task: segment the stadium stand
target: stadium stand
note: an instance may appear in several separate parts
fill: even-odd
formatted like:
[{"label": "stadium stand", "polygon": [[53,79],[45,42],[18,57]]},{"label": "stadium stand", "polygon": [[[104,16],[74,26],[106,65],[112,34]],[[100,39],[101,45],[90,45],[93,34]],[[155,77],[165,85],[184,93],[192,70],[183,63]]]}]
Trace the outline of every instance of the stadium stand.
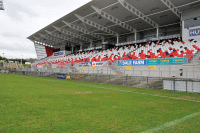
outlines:
[{"label": "stadium stand", "polygon": [[146,1],[130,0],[92,0],[92,1],[52,23],[35,33],[29,36],[28,39],[34,43],[38,59],[39,60],[32,64],[32,69],[41,72],[54,72],[90,74],[101,74],[137,76],[170,77],[194,77],[199,78],[200,58],[200,54],[199,50],[200,46],[200,9],[195,6],[200,4],[199,0],[182,0],[177,1],[167,0],[149,0],[148,3]]},{"label": "stadium stand", "polygon": [[177,39],[179,38],[175,39],[170,39],[159,41],[153,42],[149,42],[127,56],[122,58],[122,60],[137,59],[149,59],[166,58],[173,58],[182,57],[185,55],[187,56],[189,60],[192,58],[194,54],[196,54],[199,50],[200,43],[192,39],[192,40],[185,41],[181,41],[181,39]]},{"label": "stadium stand", "polygon": [[[195,39],[191,39],[187,41],[182,41],[182,39],[180,38],[174,38],[172,39],[168,39],[156,41],[152,41],[147,43],[139,44],[135,44],[124,46],[119,46],[106,50],[94,50],[81,52],[80,54],[78,53],[71,54],[67,56],[56,57],[51,59],[46,58],[46,60],[42,62],[37,64],[37,66],[39,66],[47,64],[58,64],[59,67],[63,63],[71,63],[71,65],[74,65],[74,63],[91,62],[110,61],[124,60],[145,59],[169,58],[175,58],[187,56],[189,61],[199,50],[200,44],[199,42],[194,40]],[[47,51],[53,50],[51,49],[53,48],[49,49],[49,47],[45,47]],[[52,52],[48,53],[48,57],[53,54]]]}]

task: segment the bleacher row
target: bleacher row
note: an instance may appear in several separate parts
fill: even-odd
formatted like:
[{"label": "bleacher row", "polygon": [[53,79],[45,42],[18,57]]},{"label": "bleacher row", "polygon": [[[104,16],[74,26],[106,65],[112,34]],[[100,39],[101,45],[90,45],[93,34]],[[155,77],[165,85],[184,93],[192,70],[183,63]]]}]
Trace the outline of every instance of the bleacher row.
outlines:
[{"label": "bleacher row", "polygon": [[75,53],[70,55],[64,56],[48,59],[42,62],[37,64],[37,66],[41,66],[47,64],[58,64],[58,66],[64,63],[70,63],[73,65],[74,63],[91,62],[109,61],[124,60],[146,59],[169,58],[175,58],[179,57],[188,56],[189,61],[199,50],[200,44],[200,43],[192,39],[191,39],[187,41],[182,41],[181,38],[175,38],[171,39],[167,39],[158,41],[152,41],[147,43],[139,44],[134,44],[121,47],[119,46],[106,50],[97,50],[87,51],[79,53]]}]

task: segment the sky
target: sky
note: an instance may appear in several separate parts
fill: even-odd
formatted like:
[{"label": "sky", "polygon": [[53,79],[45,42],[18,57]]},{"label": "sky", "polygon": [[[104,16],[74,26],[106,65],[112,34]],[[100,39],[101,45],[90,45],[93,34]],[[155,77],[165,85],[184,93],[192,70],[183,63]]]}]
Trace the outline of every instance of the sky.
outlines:
[{"label": "sky", "polygon": [[91,1],[92,0],[5,0],[3,1],[5,10],[0,10],[0,56],[3,56],[7,58],[22,58],[22,57],[27,59],[30,58],[37,58],[35,50],[34,43],[27,39],[27,37],[38,31],[46,26],[78,8]]}]

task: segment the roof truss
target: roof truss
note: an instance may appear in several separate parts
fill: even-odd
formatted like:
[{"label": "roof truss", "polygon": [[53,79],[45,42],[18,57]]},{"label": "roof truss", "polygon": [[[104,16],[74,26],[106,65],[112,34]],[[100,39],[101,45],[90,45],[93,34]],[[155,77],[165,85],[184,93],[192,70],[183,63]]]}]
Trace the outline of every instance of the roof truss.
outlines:
[{"label": "roof truss", "polygon": [[157,29],[159,28],[159,25],[152,20],[144,14],[138,10],[133,6],[124,0],[118,0],[121,4],[121,5],[134,14],[149,24],[153,27]]},{"label": "roof truss", "polygon": [[180,18],[181,14],[180,16],[180,11],[168,0],[161,0],[172,12]]},{"label": "roof truss", "polygon": [[55,37],[59,38],[63,40],[62,43],[63,41],[71,43],[82,44],[82,42],[80,42],[71,38],[67,38],[62,35],[60,35],[56,33],[52,33],[49,31],[45,30],[47,33]]},{"label": "roof truss", "polygon": [[61,43],[62,41],[56,38],[51,37],[51,36],[39,34],[43,39],[44,37],[44,40],[49,40],[53,41],[57,43]]},{"label": "roof truss", "polygon": [[104,40],[105,38],[104,37],[91,32],[85,29],[80,27],[67,22],[62,20],[63,24],[64,23],[71,28],[80,32],[84,32],[82,33],[87,34],[96,38]]},{"label": "roof truss", "polygon": [[[68,30],[61,29],[55,26],[53,26],[56,30],[60,32],[68,35],[79,39],[84,41],[91,42],[92,42],[92,40],[88,38],[84,37],[83,37],[72,32],[66,31]],[[66,38],[66,40],[67,40],[67,39]]]},{"label": "roof truss", "polygon": [[109,20],[110,21],[111,21],[116,24],[132,32],[137,33],[137,30],[130,26],[120,20],[109,14],[103,11],[92,5],[91,7],[99,14],[103,17]]},{"label": "roof truss", "polygon": [[92,21],[82,17],[79,15],[75,14],[75,16],[81,20],[82,22],[87,24],[98,29],[99,30],[101,30],[105,32],[111,34],[109,35],[119,36],[119,34],[101,25]]}]

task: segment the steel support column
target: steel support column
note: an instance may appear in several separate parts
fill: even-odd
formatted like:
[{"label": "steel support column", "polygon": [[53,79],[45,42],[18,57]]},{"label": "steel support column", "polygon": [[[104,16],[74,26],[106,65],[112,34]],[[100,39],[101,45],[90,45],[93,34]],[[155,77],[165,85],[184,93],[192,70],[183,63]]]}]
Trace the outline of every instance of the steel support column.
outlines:
[{"label": "steel support column", "polygon": [[90,44],[90,48],[92,48],[93,42],[91,40]]},{"label": "steel support column", "polygon": [[159,38],[159,28],[157,28],[157,41]]},{"label": "steel support column", "polygon": [[72,44],[72,55],[74,51],[74,46]]},{"label": "steel support column", "polygon": [[137,31],[135,34],[135,40],[137,43]]},{"label": "steel support column", "polygon": [[117,36],[117,44],[119,44],[119,36]]}]

